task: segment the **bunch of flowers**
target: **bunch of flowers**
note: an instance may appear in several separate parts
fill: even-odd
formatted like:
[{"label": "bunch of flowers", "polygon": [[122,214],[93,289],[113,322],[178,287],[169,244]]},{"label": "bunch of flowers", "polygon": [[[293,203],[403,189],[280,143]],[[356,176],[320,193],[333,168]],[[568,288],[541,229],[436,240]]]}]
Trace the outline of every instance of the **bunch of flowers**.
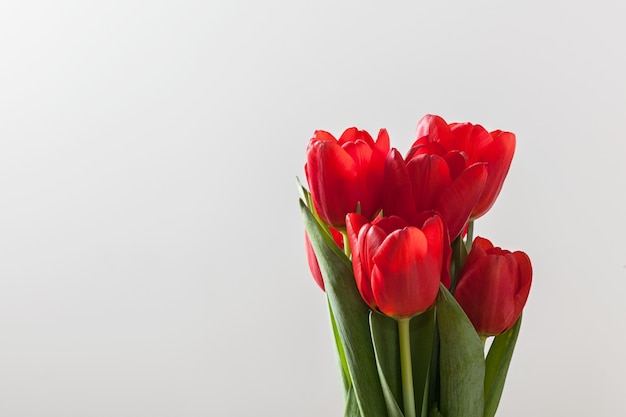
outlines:
[{"label": "bunch of flowers", "polygon": [[[515,134],[498,130],[489,132],[481,126],[468,123],[447,123],[440,117],[428,114],[418,123],[416,140],[404,158],[390,143],[386,130],[381,129],[376,140],[365,131],[350,127],[337,139],[326,131],[317,131],[309,143],[305,168],[308,190],[301,186],[301,207],[306,229],[305,243],[308,262],[314,279],[326,294],[340,364],[346,404],[345,417],[491,417],[495,415],[520,327],[522,310],[529,294],[532,272],[530,260],[524,252],[503,250],[482,237],[473,238],[474,222],[493,206],[508,172],[515,148]],[[494,337],[486,356],[485,343],[489,337]]]}]

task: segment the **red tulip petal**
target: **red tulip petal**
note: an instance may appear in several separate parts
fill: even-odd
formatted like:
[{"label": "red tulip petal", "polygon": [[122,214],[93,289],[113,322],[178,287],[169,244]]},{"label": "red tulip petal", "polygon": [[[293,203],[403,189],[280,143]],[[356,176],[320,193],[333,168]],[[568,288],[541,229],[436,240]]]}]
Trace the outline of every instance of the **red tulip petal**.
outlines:
[{"label": "red tulip petal", "polygon": [[346,130],[340,139],[341,147],[354,159],[357,173],[356,197],[360,207],[360,212],[370,220],[378,213],[381,208],[382,202],[382,187],[383,183],[385,159],[389,148],[389,136],[383,128],[379,134],[379,139],[376,145],[371,137],[366,131],[359,131],[354,128]]},{"label": "red tulip petal", "polygon": [[356,210],[357,200],[357,177],[356,164],[349,154],[335,142],[326,140],[320,141],[313,140],[309,147],[307,155],[307,177],[315,209],[322,220],[334,227],[342,229],[345,224],[345,214]]},{"label": "red tulip petal", "polygon": [[396,215],[408,219],[416,212],[414,199],[412,192],[412,184],[410,180],[405,162],[399,152],[394,148],[389,153],[386,159],[383,188],[383,197],[382,201],[383,215],[387,216]]},{"label": "red tulip petal", "polygon": [[341,145],[341,146],[352,158],[356,164],[357,168],[364,171],[367,167],[371,158],[372,154],[372,149],[366,142],[361,140],[358,140],[354,142],[347,142]]},{"label": "red tulip petal", "polygon": [[443,251],[441,273],[441,283],[443,283],[446,288],[450,289],[450,262],[452,253],[449,235],[445,222],[436,211],[426,211],[418,213],[411,219],[410,224],[419,228],[422,229],[427,221],[434,217],[435,217],[441,221],[443,229]]},{"label": "red tulip petal", "polygon": [[[380,209],[380,202],[382,191],[383,163],[381,160],[378,175],[370,171],[370,164],[373,153],[372,148],[364,141],[359,139],[355,142],[348,142],[342,145],[342,148],[351,156],[355,163],[357,175],[356,190],[356,199],[359,204],[361,213],[370,220]],[[356,211],[356,207],[351,211]]]},{"label": "red tulip petal", "polygon": [[529,294],[532,281],[532,267],[530,259],[524,252],[518,251],[512,253],[515,256],[519,270],[519,281],[517,290],[515,296],[515,304],[520,313],[525,305]]},{"label": "red tulip petal", "polygon": [[479,334],[486,335],[496,335],[502,333],[513,325],[518,316],[514,302],[515,279],[517,266],[513,256],[488,255],[481,258],[461,274],[454,296],[474,325]]},{"label": "red tulip petal", "polygon": [[373,259],[374,265],[372,272],[372,288],[379,310],[387,315],[398,318],[410,317],[426,310],[432,306],[436,297],[440,280],[439,275],[440,264],[436,264],[428,255],[428,241],[423,232],[413,227],[408,227],[394,232],[385,239]]},{"label": "red tulip petal", "polygon": [[[316,141],[328,141],[335,142],[337,141],[334,136],[330,133],[326,131],[320,130],[318,130],[314,132],[314,136],[309,144],[309,148]],[[307,147],[307,151],[308,153],[308,149]]]},{"label": "red tulip petal", "polygon": [[439,216],[433,216],[424,223],[422,230],[428,241],[428,255],[435,264],[439,265],[439,278],[448,288],[450,284],[449,267],[449,258],[445,259],[447,255],[451,255],[450,246],[447,237],[447,231],[443,222]]},{"label": "red tulip petal", "polygon": [[486,213],[493,205],[500,192],[509,169],[515,151],[516,139],[514,134],[509,132],[496,131],[492,132],[493,140],[481,153],[479,157],[481,161],[487,162],[488,176],[485,188],[472,214],[472,219],[477,219]]},{"label": "red tulip petal", "polygon": [[376,143],[374,147],[376,152],[378,152],[385,156],[386,156],[390,149],[390,140],[389,135],[386,129],[383,128],[379,131]]},{"label": "red tulip petal", "polygon": [[318,285],[324,292],[325,289],[324,284],[321,272],[318,261],[313,249],[308,235],[305,230],[305,248],[308,266],[315,281]]},{"label": "red tulip petal", "polygon": [[443,222],[439,216],[434,216],[426,220],[422,228],[422,231],[427,239],[429,255],[432,255],[440,263],[443,253],[443,247],[445,227]]},{"label": "red tulip petal", "polygon": [[482,164],[474,164],[461,173],[443,192],[438,198],[434,206],[435,210],[439,212],[446,222],[450,235],[450,239],[453,240],[460,234],[483,190],[487,174],[486,167]]},{"label": "red tulip petal", "polygon": [[465,150],[467,146],[471,141],[471,137],[473,126],[471,123],[464,122],[466,123],[454,123],[449,126],[451,131],[453,134],[449,135],[443,142],[442,140],[442,145],[448,150]]},{"label": "red tulip petal", "polygon": [[339,248],[343,249],[344,247],[343,237],[342,233],[337,230],[337,229],[330,227],[329,229],[331,233],[331,235],[333,239]]},{"label": "red tulip petal", "polygon": [[443,146],[450,151],[453,150],[460,150],[466,153],[470,164],[477,162],[481,162],[480,156],[484,149],[492,142],[492,138],[488,131],[480,125],[474,125],[470,123],[459,123],[451,126],[452,137],[453,139],[445,143],[442,142]]},{"label": "red tulip petal", "polygon": [[346,228],[348,239],[352,254],[352,262],[353,270],[357,284],[365,279],[369,280],[370,279],[363,276],[368,277],[369,271],[364,271],[361,259],[361,252],[359,246],[358,238],[360,230],[366,225],[368,225],[367,219],[363,216],[357,213],[351,213],[346,216]]},{"label": "red tulip petal", "polygon": [[406,161],[412,160],[415,156],[423,154],[445,156],[448,152],[440,143],[436,142],[432,142],[428,136],[416,140],[406,155]]},{"label": "red tulip petal", "polygon": [[357,245],[353,246],[354,251],[352,256],[353,268],[355,275],[355,282],[360,293],[363,299],[372,309],[376,309],[376,303],[372,293],[371,282],[371,269],[370,267],[371,261],[367,245],[366,237],[368,232],[372,227],[368,222],[360,231]]},{"label": "red tulip petal", "polygon": [[355,126],[350,128],[346,129],[340,137],[338,141],[339,144],[342,145],[349,142],[356,142],[357,140],[361,140],[367,143],[370,147],[374,147],[374,140],[368,132],[364,130],[358,130]]},{"label": "red tulip petal", "polygon": [[421,137],[428,136],[431,142],[440,142],[445,143],[452,139],[452,134],[448,125],[442,117],[428,114],[423,117],[418,123],[416,130],[416,139],[420,139]]},{"label": "red tulip petal", "polygon": [[352,251],[352,263],[355,280],[358,289],[363,299],[372,309],[376,309],[376,303],[372,293],[371,282],[371,271],[372,267],[371,263],[372,253],[378,250],[386,235],[383,230],[370,224],[364,216],[356,213],[351,213],[346,216],[346,222],[348,237]]},{"label": "red tulip petal", "polygon": [[415,157],[407,163],[407,169],[408,175],[412,183],[413,196],[415,203],[416,211],[421,211],[436,209],[436,202],[440,196],[448,187],[452,181],[447,163],[442,157],[435,155],[427,155],[423,154]]},{"label": "red tulip petal", "polygon": [[376,219],[373,224],[380,228],[388,235],[394,231],[400,229],[410,226],[408,222],[402,218],[397,216],[391,216],[387,217],[384,217]]},{"label": "red tulip petal", "polygon": [[368,223],[368,219],[361,215],[357,213],[349,213],[346,217],[346,228],[348,236],[349,243],[352,250],[353,259],[355,251],[358,246],[357,244],[358,236],[360,230],[364,225]]},{"label": "red tulip petal", "polygon": [[359,130],[355,127],[351,127],[347,129],[341,134],[341,135],[338,140],[339,145],[342,145],[348,142],[353,142],[357,140]]},{"label": "red tulip petal", "polygon": [[474,239],[472,250],[474,250],[474,246],[476,246],[476,248],[480,248],[485,253],[489,250],[494,248],[493,244],[488,239],[478,236]]},{"label": "red tulip petal", "polygon": [[360,130],[359,133],[358,139],[364,141],[370,145],[370,147],[374,147],[375,145],[374,139],[372,137],[368,132],[364,130]]},{"label": "red tulip petal", "polygon": [[387,235],[381,228],[369,224],[362,228],[359,234],[359,245],[358,249],[360,256],[360,261],[363,274],[360,279],[356,279],[356,283],[360,293],[365,302],[373,309],[377,309],[378,307],[373,291],[372,284],[372,271],[374,267],[373,257],[377,252],[384,241]]},{"label": "red tulip petal", "polygon": [[362,239],[360,242],[360,249],[367,260],[367,270],[371,273],[374,266],[373,259],[375,257],[388,234],[381,228],[376,225],[372,225],[368,230],[362,229],[363,234]]},{"label": "red tulip petal", "polygon": [[461,151],[449,151],[444,157],[448,165],[450,172],[451,178],[455,179],[464,171],[468,165],[467,157],[465,153]]},{"label": "red tulip petal", "polygon": [[365,221],[364,217],[355,213],[347,215],[347,229],[352,252],[352,264],[354,275],[356,285],[363,298],[370,307],[374,297],[371,295],[370,272],[367,266],[367,253],[362,250],[362,245],[359,239],[361,228],[365,231],[372,226]]},{"label": "red tulip petal", "polygon": [[487,255],[487,251],[493,247],[490,241],[484,238],[477,236],[472,243],[472,246],[464,265],[463,269],[461,272],[461,276],[464,274],[465,270],[472,266],[474,264],[481,258]]}]

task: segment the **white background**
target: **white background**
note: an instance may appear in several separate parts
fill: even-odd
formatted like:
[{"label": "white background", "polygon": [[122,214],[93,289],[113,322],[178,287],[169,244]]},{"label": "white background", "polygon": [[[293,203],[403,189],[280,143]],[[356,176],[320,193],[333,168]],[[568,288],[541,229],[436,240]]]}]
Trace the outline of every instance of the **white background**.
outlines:
[{"label": "white background", "polygon": [[389,2],[384,7],[365,2],[193,1],[3,1],[0,5],[0,417],[271,416],[341,416],[343,405],[324,296],[310,277],[306,266],[295,176],[303,176],[306,143],[316,128],[339,134],[353,124],[374,133],[386,126],[396,147],[405,154],[420,116],[437,113],[449,121],[468,121],[517,133],[518,147],[508,178],[496,206],[476,224],[476,233],[507,249],[527,251],[534,263],[534,281],[499,416],[624,416],[626,284],[626,143],[624,133],[626,117],[626,2],[522,1]]}]

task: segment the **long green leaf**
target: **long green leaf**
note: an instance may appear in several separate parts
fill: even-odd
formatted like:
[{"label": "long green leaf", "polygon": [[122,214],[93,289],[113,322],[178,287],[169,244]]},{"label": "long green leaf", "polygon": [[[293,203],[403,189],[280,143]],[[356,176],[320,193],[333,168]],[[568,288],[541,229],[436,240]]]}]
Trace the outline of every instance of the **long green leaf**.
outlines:
[{"label": "long green leaf", "polygon": [[439,350],[440,342],[438,325],[436,325],[437,321],[436,307],[435,310],[435,323],[433,335],[432,348],[428,381],[427,403],[431,405],[439,403],[440,393]]},{"label": "long green leaf", "polygon": [[322,228],[304,202],[300,199],[300,205],[306,229],[317,257],[324,281],[326,292],[330,303],[342,344],[357,402],[362,417],[383,417],[387,415],[384,399],[376,365],[375,356],[370,334],[369,323],[369,309],[362,299],[355,284],[350,261],[346,257],[333,242],[329,235],[323,232]]},{"label": "long green leaf", "polygon": [[411,355],[416,409],[422,417],[426,416],[428,412],[428,401],[429,383],[430,365],[433,348],[433,340],[435,329],[435,308],[433,308],[411,319],[410,324]]},{"label": "long green leaf", "polygon": [[339,333],[330,302],[327,297],[330,318],[332,326],[333,334],[335,340],[337,352],[338,357],[341,370],[341,374],[344,390],[344,394],[347,400],[348,389],[351,387],[351,382],[347,363],[344,350],[341,342],[341,338]]},{"label": "long green leaf", "polygon": [[485,406],[484,417],[493,417],[498,407],[504,386],[506,377],[513,353],[521,325],[522,318],[520,317],[511,329],[495,338],[490,348],[486,361],[484,392],[485,398]]},{"label": "long green leaf", "polygon": [[[345,354],[337,327],[330,302],[327,297],[330,318],[332,326],[333,334],[335,341],[337,354],[341,368],[341,376],[344,389],[344,396],[347,395],[347,391],[351,384],[351,381],[345,357]],[[299,191],[301,196],[301,200],[309,209],[323,232],[325,233],[327,241],[332,238],[330,231],[326,225],[321,222],[313,207],[310,192],[303,186],[298,177],[296,177]]]},{"label": "long green leaf", "polygon": [[483,345],[473,326],[459,305],[445,287],[441,285],[437,300],[437,320],[440,338],[440,409],[442,414],[451,417],[482,417],[484,410],[484,387],[485,367]]},{"label": "long green leaf", "polygon": [[370,316],[370,325],[373,344],[375,352],[377,367],[386,404],[389,417],[403,417],[402,411],[399,405],[402,401],[402,383],[400,361],[399,336],[397,321],[393,319],[371,311]]},{"label": "long green leaf", "polygon": [[298,189],[300,194],[300,198],[309,206],[309,202],[310,194],[308,191],[302,184],[299,177],[296,176],[296,178]]},{"label": "long green leaf", "polygon": [[347,392],[345,408],[344,417],[361,417],[361,415],[357,403],[356,398],[353,387],[351,385]]}]

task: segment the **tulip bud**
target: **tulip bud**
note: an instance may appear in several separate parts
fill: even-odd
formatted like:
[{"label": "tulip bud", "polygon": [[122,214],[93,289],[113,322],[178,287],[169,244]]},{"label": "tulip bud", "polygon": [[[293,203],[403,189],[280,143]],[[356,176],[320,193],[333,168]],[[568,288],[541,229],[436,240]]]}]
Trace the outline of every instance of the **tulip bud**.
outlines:
[{"label": "tulip bud", "polygon": [[347,229],[352,251],[353,269],[357,286],[363,299],[372,309],[397,319],[408,318],[428,310],[435,302],[441,280],[444,255],[445,230],[443,222],[439,216],[435,215],[427,219],[421,228],[410,225],[404,220],[395,216],[380,218],[370,224],[364,216],[354,213],[347,216]]},{"label": "tulip bud", "polygon": [[518,251],[513,253],[494,246],[489,240],[477,237],[474,241],[470,252],[460,275],[454,296],[474,326],[479,335],[486,337],[500,334],[511,328],[518,319],[526,302],[530,289],[532,277],[532,269],[530,259],[525,253]]},{"label": "tulip bud", "polygon": [[357,204],[360,208],[360,213],[370,220],[380,211],[382,202],[382,187],[385,159],[389,149],[389,138],[385,129],[381,129],[376,143],[366,131],[360,131],[355,128],[348,128],[337,141],[330,133],[323,131],[316,131],[307,148],[307,160],[305,171],[315,209],[320,218],[330,226],[340,229],[345,229],[345,215],[357,211]]}]

